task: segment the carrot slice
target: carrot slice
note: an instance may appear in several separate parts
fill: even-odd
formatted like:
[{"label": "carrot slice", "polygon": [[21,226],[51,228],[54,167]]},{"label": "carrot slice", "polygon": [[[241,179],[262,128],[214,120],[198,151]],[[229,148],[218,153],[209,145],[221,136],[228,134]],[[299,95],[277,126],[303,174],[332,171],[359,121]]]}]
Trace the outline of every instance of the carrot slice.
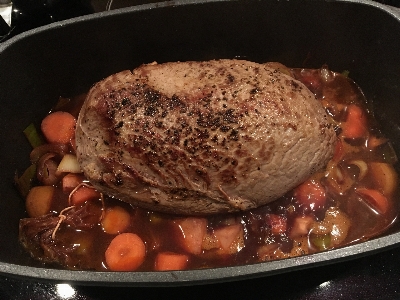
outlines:
[{"label": "carrot slice", "polygon": [[116,207],[111,207],[106,209],[104,216],[101,222],[104,232],[108,233],[109,234],[117,234],[122,232],[126,230],[128,227],[130,223],[130,214],[123,208],[119,206],[114,206]]},{"label": "carrot slice", "polygon": [[350,138],[352,139],[364,137],[367,131],[367,127],[366,125],[367,121],[366,116],[363,110],[357,105],[352,104],[347,107],[347,117],[346,122],[342,124],[342,135],[346,138]]},{"label": "carrot slice", "polygon": [[373,189],[361,188],[356,188],[356,193],[360,195],[371,207],[379,213],[384,214],[388,211],[389,205],[388,199],[382,194],[378,191]]},{"label": "carrot slice", "polygon": [[48,115],[42,120],[41,127],[42,132],[49,143],[55,143],[68,144],[74,135],[76,124],[76,119],[69,113],[61,111],[56,111]]},{"label": "carrot slice", "polygon": [[93,188],[85,186],[80,187],[71,193],[70,198],[70,204],[73,205],[79,205],[89,200],[93,200],[101,198],[100,197],[100,193]]},{"label": "carrot slice", "polygon": [[132,271],[137,269],[143,262],[145,258],[146,252],[145,244],[139,236],[133,233],[123,233],[118,235],[112,240],[107,249],[105,253],[105,257],[106,263],[108,267],[111,271]]},{"label": "carrot slice", "polygon": [[188,255],[169,252],[161,252],[157,254],[155,261],[155,270],[159,271],[180,270],[184,270],[186,267],[188,263],[189,259]]},{"label": "carrot slice", "polygon": [[300,203],[311,208],[313,210],[321,208],[325,205],[326,199],[326,193],[325,189],[322,185],[317,182],[313,180],[307,180],[296,188],[294,194],[297,200]]}]

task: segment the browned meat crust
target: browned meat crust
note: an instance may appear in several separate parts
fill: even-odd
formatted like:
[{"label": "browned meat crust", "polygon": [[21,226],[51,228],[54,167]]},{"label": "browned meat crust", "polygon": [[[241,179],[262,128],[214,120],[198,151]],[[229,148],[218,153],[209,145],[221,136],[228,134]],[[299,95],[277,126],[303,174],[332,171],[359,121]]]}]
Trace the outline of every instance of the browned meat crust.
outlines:
[{"label": "browned meat crust", "polygon": [[288,71],[284,66],[275,63],[261,64],[240,60],[215,60],[203,62],[182,62],[143,65],[134,70],[114,74],[93,86],[89,93],[79,116],[76,134],[78,160],[86,176],[98,190],[127,202],[150,209],[179,214],[206,214],[246,210],[271,202],[289,191],[327,163],[333,153],[336,137],[333,127],[329,124],[323,107],[303,84],[287,75]]}]

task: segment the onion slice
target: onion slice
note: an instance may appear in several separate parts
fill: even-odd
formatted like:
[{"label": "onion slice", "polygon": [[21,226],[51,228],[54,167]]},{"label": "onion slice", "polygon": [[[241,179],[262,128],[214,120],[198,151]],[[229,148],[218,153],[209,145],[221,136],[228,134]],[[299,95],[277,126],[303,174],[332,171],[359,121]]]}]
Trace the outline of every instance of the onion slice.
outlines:
[{"label": "onion slice", "polygon": [[353,160],[348,163],[357,166],[359,170],[358,180],[360,181],[361,180],[364,178],[368,171],[368,166],[366,162],[362,160]]},{"label": "onion slice", "polygon": [[62,159],[58,166],[57,171],[60,172],[77,173],[81,173],[81,170],[77,160],[76,156],[72,154],[65,154]]}]

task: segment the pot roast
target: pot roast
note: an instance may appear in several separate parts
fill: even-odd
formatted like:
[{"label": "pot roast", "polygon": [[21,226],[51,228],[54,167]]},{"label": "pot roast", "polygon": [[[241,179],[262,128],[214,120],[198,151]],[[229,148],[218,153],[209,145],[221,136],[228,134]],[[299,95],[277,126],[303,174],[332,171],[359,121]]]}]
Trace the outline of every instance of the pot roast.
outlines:
[{"label": "pot roast", "polygon": [[214,60],[201,62],[174,62],[159,64],[155,63],[143,65],[132,71],[127,70],[110,76],[94,85],[89,92],[79,115],[76,131],[77,156],[82,170],[88,179],[99,191],[132,204],[153,210],[186,215],[222,213],[246,210],[266,204],[282,196],[323,167],[333,155],[336,138],[334,128],[329,122],[325,111],[312,92],[290,75],[290,70],[281,64],[273,63],[260,64],[242,60]]}]

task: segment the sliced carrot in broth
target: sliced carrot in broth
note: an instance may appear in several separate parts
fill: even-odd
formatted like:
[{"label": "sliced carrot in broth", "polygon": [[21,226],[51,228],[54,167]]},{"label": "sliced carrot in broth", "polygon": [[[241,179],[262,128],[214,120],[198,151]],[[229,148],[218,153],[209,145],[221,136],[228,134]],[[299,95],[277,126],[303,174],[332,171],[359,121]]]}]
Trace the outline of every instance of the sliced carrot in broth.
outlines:
[{"label": "sliced carrot in broth", "polygon": [[354,139],[361,138],[365,136],[367,132],[367,119],[365,113],[362,108],[356,105],[352,104],[347,107],[347,117],[346,121],[342,125],[342,135],[346,138]]},{"label": "sliced carrot in broth", "polygon": [[372,189],[362,188],[358,188],[357,190],[356,188],[356,193],[360,195],[362,199],[364,199],[367,203],[369,205],[375,210],[379,213],[384,214],[388,211],[389,205],[388,199],[383,194],[376,190]]},{"label": "sliced carrot in broth", "polygon": [[157,254],[155,261],[155,270],[160,271],[180,270],[184,270],[187,266],[189,259],[188,255],[169,252],[161,252]]},{"label": "sliced carrot in broth", "polygon": [[96,190],[93,188],[85,186],[80,187],[74,191],[72,193],[70,197],[70,204],[73,205],[79,205],[85,202],[85,201],[92,200],[100,199],[100,193]]},{"label": "sliced carrot in broth", "polygon": [[123,208],[119,206],[114,206],[116,207],[111,207],[106,209],[104,216],[101,222],[103,230],[107,233],[110,234],[116,234],[124,232],[129,226],[131,220],[129,212],[127,211]]},{"label": "sliced carrot in broth", "polygon": [[118,235],[112,240],[107,249],[105,253],[105,257],[106,263],[109,269],[113,271],[132,271],[137,269],[143,262],[145,258],[146,254],[146,248],[144,243],[142,239],[137,235],[133,233],[123,233]]},{"label": "sliced carrot in broth", "polygon": [[76,120],[70,113],[61,111],[56,111],[48,115],[42,120],[41,127],[42,132],[49,143],[55,143],[68,144],[74,136],[75,134]]}]

